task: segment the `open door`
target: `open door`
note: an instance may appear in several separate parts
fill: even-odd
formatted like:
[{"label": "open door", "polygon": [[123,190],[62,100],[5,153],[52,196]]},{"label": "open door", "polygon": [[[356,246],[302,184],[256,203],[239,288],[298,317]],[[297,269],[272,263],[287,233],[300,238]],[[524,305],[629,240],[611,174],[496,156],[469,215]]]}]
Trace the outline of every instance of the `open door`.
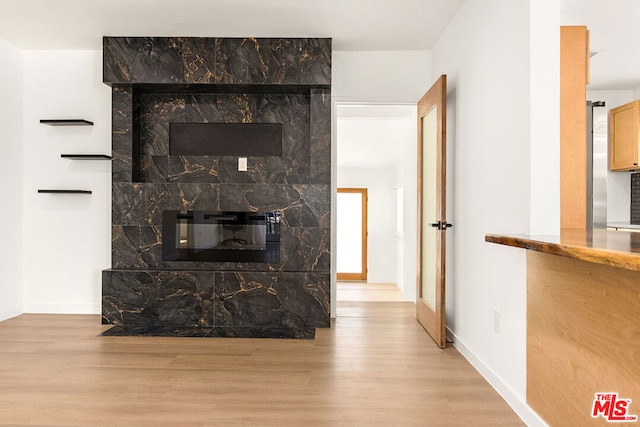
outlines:
[{"label": "open door", "polygon": [[418,103],[418,238],[417,281],[417,319],[438,345],[442,348],[446,346],[445,323],[445,258],[446,230],[451,226],[446,219],[446,75],[442,75]]}]

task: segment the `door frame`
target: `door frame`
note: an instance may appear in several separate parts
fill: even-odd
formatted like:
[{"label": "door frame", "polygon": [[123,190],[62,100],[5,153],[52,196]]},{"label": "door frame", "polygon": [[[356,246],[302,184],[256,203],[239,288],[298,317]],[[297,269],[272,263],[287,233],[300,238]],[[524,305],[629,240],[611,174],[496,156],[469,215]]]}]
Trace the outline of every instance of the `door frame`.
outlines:
[{"label": "door frame", "polygon": [[[439,347],[446,347],[445,312],[446,229],[451,226],[446,222],[446,75],[442,75],[438,79],[418,103],[418,228],[416,298],[416,317],[419,322],[431,336]],[[436,115],[437,128],[436,133],[436,218],[431,219],[429,224],[423,223],[423,159],[422,120],[433,108],[437,108]],[[435,307],[431,307],[421,296],[424,269],[422,263],[423,241],[424,232],[436,231],[435,276],[436,293],[435,300]]]},{"label": "door frame", "polygon": [[362,227],[361,234],[362,238],[361,244],[362,246],[361,273],[341,273],[336,271],[336,277],[338,281],[366,281],[368,269],[367,266],[367,248],[368,226],[367,222],[368,202],[368,192],[367,188],[337,188],[337,193],[346,193],[361,194],[362,203],[361,208],[361,221]]}]

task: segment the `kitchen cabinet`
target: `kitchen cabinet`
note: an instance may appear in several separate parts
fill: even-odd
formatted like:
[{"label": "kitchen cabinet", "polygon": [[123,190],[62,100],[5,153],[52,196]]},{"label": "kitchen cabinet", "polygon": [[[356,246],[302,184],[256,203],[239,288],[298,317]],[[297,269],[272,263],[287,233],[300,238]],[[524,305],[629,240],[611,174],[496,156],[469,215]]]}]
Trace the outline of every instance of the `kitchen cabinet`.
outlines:
[{"label": "kitchen cabinet", "polygon": [[609,113],[609,169],[612,171],[626,171],[640,169],[639,149],[640,139],[640,99],[630,103],[611,109]]}]

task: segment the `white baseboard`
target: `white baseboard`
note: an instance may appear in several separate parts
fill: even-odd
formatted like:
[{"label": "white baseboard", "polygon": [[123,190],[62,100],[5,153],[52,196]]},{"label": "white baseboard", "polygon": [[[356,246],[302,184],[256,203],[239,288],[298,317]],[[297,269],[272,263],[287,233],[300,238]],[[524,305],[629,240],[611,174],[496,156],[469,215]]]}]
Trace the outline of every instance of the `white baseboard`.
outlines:
[{"label": "white baseboard", "polygon": [[377,275],[368,273],[366,282],[370,284],[396,284],[396,278],[393,276]]},{"label": "white baseboard", "polygon": [[100,304],[58,304],[46,303],[26,302],[24,305],[24,313],[36,313],[59,314],[101,314],[101,308]]},{"label": "white baseboard", "polygon": [[503,398],[526,424],[531,427],[548,427],[548,424],[507,385],[503,382],[499,376],[472,351],[453,333],[447,327],[447,338],[452,341],[453,345],[485,379]]},{"label": "white baseboard", "polygon": [[20,315],[24,313],[23,312],[22,307],[11,307],[11,308],[0,310],[0,321],[6,320]]}]

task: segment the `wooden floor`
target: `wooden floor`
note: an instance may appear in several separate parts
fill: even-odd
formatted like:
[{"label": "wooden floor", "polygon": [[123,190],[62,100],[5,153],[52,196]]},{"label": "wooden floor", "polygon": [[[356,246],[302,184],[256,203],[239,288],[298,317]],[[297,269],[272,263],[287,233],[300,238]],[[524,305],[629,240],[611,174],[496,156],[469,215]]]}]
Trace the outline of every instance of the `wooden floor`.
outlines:
[{"label": "wooden floor", "polygon": [[319,329],[315,340],[291,340],[204,338],[99,337],[104,328],[97,315],[42,315],[26,314],[0,323],[0,425],[97,426],[229,426],[244,425],[267,426],[477,426],[524,425],[511,409],[454,348],[438,349],[414,318],[414,304],[403,302],[339,302],[337,318],[330,329]]},{"label": "wooden floor", "polygon": [[369,283],[357,281],[339,281],[337,284],[337,292],[336,297],[338,301],[403,301],[403,295],[399,288],[394,284],[389,284]]}]

